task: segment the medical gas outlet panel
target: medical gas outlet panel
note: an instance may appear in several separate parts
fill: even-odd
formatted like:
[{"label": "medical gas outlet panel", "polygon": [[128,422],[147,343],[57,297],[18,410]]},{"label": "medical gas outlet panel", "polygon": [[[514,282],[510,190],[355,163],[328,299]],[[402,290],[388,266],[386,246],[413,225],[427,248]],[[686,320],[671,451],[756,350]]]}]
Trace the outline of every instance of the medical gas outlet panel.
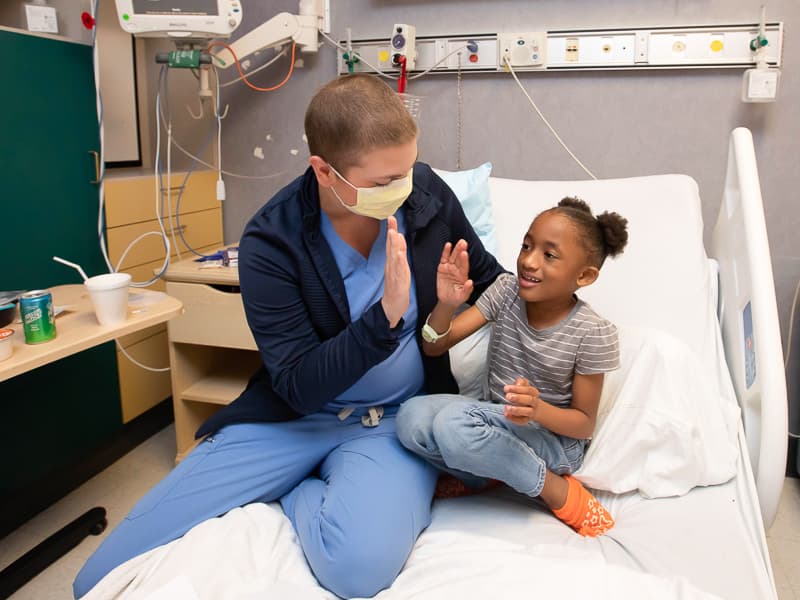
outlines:
[{"label": "medical gas outlet panel", "polygon": [[[398,72],[397,58],[402,52],[407,55],[407,71],[414,72],[448,73],[459,70],[465,72],[503,72],[509,65],[516,70],[541,71],[637,69],[722,68],[746,68],[755,65],[756,55],[750,43],[759,36],[759,24],[715,25],[638,29],[539,31],[439,36],[415,36],[412,26],[404,25],[401,35],[394,28],[392,37],[380,39],[353,39],[339,42],[346,49],[339,49],[338,74],[353,72],[374,72],[371,65],[385,72]],[[783,34],[783,22],[766,23],[764,48],[767,64],[772,67],[781,67]],[[346,58],[354,55],[364,59],[354,63]]]},{"label": "medical gas outlet panel", "polygon": [[416,27],[405,24],[395,24],[392,30],[392,34],[390,39],[391,51],[390,61],[393,67],[400,67],[401,61],[406,60],[406,70],[414,70],[416,62]]}]

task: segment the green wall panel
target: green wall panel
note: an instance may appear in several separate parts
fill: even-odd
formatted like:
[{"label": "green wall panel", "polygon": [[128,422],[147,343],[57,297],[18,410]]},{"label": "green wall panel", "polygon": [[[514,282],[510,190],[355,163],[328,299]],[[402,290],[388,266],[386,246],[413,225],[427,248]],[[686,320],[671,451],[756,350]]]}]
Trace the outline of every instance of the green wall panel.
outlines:
[{"label": "green wall panel", "polygon": [[[81,282],[74,270],[51,261],[54,254],[80,264],[90,276],[106,271],[97,240],[98,186],[90,183],[95,174],[94,159],[89,152],[99,148],[91,47],[84,45],[0,30],[0,56],[8,57],[3,66],[3,91],[0,95],[0,205],[2,209],[0,243],[0,290],[48,288],[60,284]],[[0,494],[8,493],[90,453],[122,427],[115,348],[111,342],[33,371],[0,384],[0,414],[5,432],[0,438],[0,453],[5,457],[0,468]]]}]

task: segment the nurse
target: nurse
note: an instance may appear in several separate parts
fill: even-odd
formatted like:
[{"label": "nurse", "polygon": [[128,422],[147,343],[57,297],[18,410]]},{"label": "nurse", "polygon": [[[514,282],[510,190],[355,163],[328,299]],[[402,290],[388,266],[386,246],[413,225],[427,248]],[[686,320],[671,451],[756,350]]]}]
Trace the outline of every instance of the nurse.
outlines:
[{"label": "nurse", "polygon": [[83,567],[73,584],[76,598],[82,596],[119,563],[182,536],[194,525],[248,503],[279,500],[295,529],[309,564],[321,585],[342,597],[371,596],[390,585],[403,566],[420,532],[429,524],[431,500],[437,476],[434,468],[402,447],[395,434],[395,416],[400,403],[420,393],[457,393],[447,355],[426,358],[421,352],[420,329],[436,303],[436,271],[446,243],[466,287],[472,284],[471,304],[503,270],[483,247],[452,192],[428,166],[417,161],[417,127],[395,92],[377,78],[353,74],[330,82],[311,99],[304,122],[310,151],[310,167],[263,206],[247,224],[240,243],[239,274],[245,312],[262,358],[262,365],[239,398],[209,419],[196,434],[203,441],[138,503]]}]

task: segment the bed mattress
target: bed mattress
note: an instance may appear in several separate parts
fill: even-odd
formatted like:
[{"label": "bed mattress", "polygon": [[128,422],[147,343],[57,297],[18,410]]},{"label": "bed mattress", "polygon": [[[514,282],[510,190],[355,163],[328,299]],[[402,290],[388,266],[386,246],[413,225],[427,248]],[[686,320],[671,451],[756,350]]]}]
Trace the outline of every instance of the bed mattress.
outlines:
[{"label": "bed mattress", "polygon": [[[504,488],[472,497],[435,501],[431,526],[421,535],[405,567],[391,588],[376,595],[377,600],[436,600],[449,597],[468,599],[536,597],[649,600],[767,600],[776,598],[753,490],[746,469],[741,467],[736,477],[725,484],[696,489],[681,497],[645,499],[636,492],[620,495],[599,491],[598,497],[616,518],[616,526],[604,536],[593,539],[580,537],[534,502]],[[142,600],[227,600],[263,599],[334,600],[335,596],[319,587],[304,558],[290,523],[277,503],[249,505],[198,525],[182,538],[136,558],[115,569],[86,596],[85,600],[120,598]]]}]

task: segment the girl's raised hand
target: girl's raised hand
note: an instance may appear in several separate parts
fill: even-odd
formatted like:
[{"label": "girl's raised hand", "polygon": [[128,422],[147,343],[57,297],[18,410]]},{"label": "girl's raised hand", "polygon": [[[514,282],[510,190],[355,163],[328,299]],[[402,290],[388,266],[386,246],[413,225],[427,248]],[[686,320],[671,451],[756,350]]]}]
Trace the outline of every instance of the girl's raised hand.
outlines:
[{"label": "girl's raised hand", "polygon": [[451,308],[455,309],[468,300],[473,290],[473,282],[468,278],[469,272],[469,263],[466,240],[460,239],[454,247],[449,241],[445,244],[437,270],[437,295],[439,302]]}]

